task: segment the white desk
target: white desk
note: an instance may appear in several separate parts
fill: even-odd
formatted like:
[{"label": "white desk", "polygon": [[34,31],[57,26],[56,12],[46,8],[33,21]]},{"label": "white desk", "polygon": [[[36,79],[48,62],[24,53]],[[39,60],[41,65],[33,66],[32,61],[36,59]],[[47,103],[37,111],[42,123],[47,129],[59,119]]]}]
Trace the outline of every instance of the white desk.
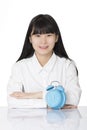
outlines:
[{"label": "white desk", "polygon": [[3,107],[1,107],[0,110],[0,130],[87,130],[87,107],[79,107],[78,109],[66,110],[55,110],[39,109],[10,109]]}]

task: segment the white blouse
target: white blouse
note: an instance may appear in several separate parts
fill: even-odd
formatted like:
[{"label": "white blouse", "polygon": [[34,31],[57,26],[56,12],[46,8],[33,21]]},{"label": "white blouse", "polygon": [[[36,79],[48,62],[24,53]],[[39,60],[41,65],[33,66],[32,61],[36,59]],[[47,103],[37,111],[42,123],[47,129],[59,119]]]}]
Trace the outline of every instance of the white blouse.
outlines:
[{"label": "white blouse", "polygon": [[[44,67],[41,66],[35,54],[30,58],[24,59],[19,61],[13,65],[12,69],[12,73],[8,83],[7,92],[8,90],[8,107],[13,108],[43,108],[47,106],[45,99],[46,89],[46,88],[52,81],[56,81],[60,82],[63,87],[64,87],[66,95],[66,104],[78,105],[80,99],[81,91],[79,84],[78,78],[74,62],[69,60],[65,58],[61,58],[53,53],[53,54],[49,60],[45,65]],[[43,99],[17,99],[9,95],[14,92],[16,91],[34,92],[43,91]]]}]

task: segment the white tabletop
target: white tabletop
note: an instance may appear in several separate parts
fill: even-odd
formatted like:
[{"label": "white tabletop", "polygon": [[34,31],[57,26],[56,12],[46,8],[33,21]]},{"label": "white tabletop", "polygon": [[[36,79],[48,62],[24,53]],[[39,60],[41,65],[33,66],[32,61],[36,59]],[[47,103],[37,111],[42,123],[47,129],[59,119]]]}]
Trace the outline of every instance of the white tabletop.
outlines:
[{"label": "white tabletop", "polygon": [[0,107],[0,130],[87,130],[87,108],[86,106],[84,107],[78,107],[78,109],[73,109],[57,110],[38,109],[9,109],[6,107]]}]

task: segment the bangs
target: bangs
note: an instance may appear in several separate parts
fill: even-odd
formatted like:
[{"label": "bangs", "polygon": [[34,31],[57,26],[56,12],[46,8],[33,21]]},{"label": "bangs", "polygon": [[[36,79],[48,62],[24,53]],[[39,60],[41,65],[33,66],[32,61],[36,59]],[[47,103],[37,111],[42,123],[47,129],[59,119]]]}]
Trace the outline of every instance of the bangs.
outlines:
[{"label": "bangs", "polygon": [[38,21],[34,24],[32,34],[41,34],[52,33],[56,33],[54,26],[49,22],[47,21],[40,21],[42,22]]}]

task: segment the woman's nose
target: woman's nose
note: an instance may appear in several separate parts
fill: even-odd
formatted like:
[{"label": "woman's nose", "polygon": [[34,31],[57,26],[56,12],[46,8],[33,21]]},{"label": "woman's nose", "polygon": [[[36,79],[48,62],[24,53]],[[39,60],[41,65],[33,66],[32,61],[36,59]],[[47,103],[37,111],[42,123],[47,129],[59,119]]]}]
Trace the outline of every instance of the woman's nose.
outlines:
[{"label": "woman's nose", "polygon": [[46,44],[46,36],[42,36],[42,43],[45,44]]}]

